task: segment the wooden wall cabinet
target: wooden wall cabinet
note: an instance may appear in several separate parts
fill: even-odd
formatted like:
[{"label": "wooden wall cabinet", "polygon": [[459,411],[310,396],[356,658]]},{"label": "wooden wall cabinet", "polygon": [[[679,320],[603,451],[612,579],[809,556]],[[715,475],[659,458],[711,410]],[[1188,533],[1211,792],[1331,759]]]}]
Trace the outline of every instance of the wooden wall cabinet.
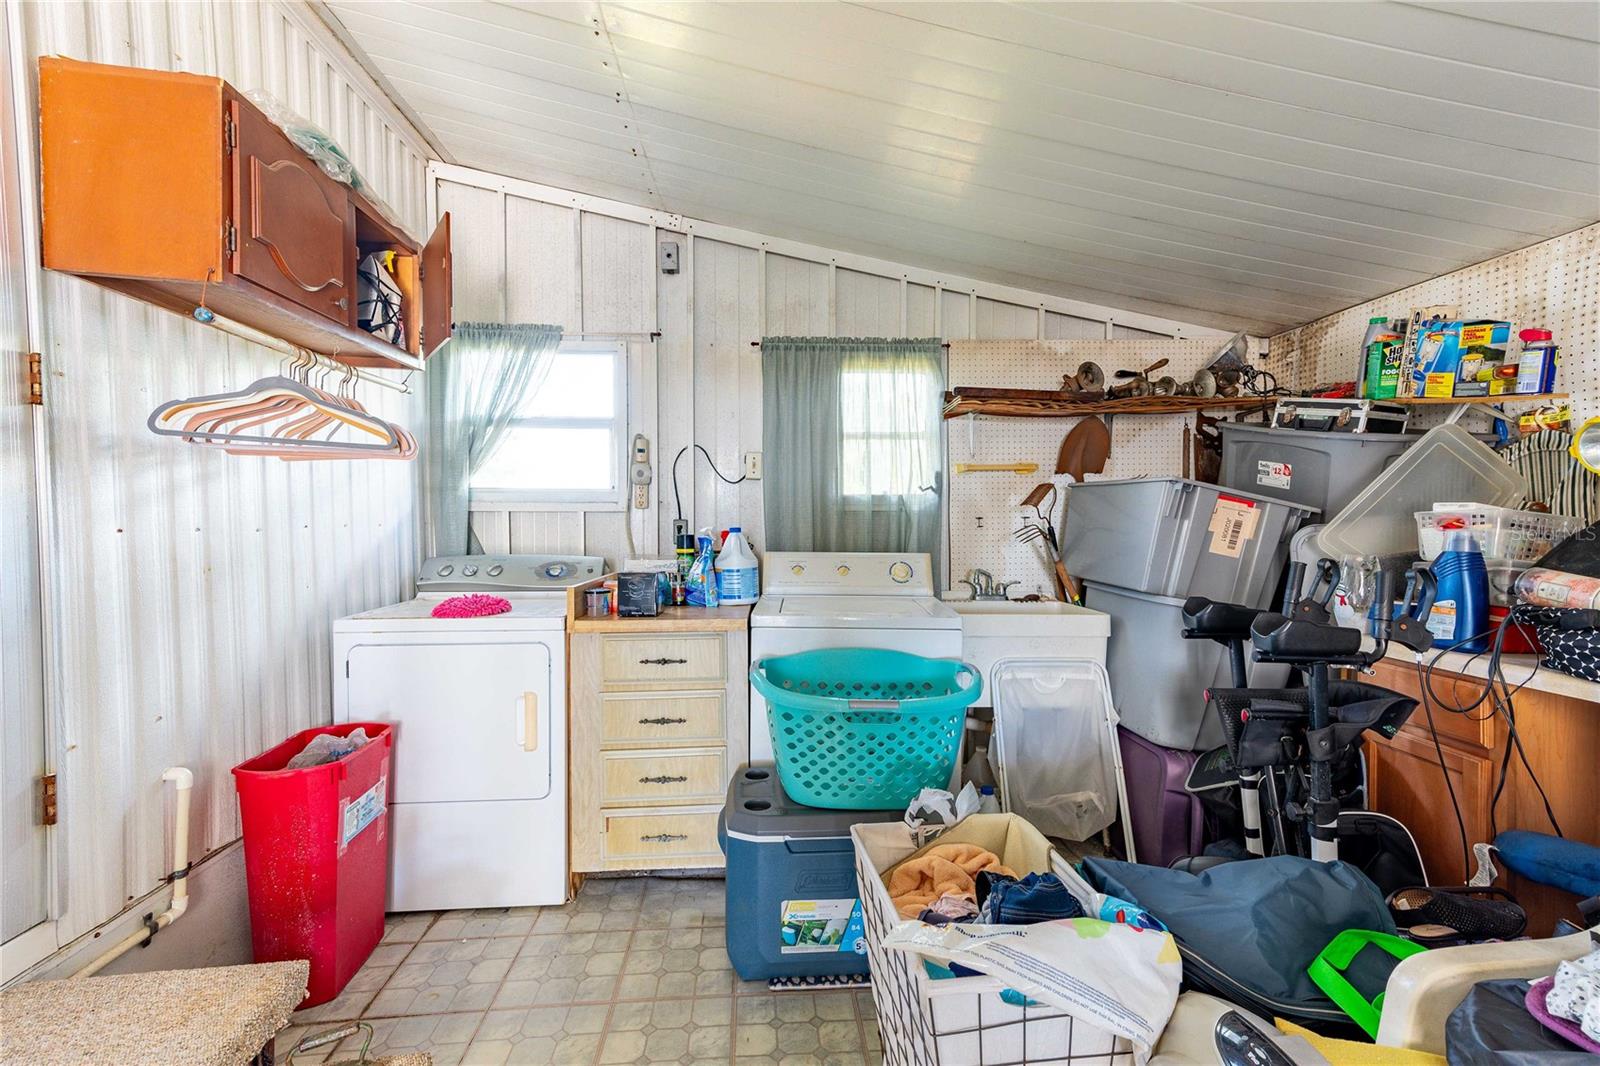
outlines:
[{"label": "wooden wall cabinet", "polygon": [[[80,276],[186,315],[203,303],[217,314],[297,345],[355,365],[415,369],[451,335],[452,276],[448,214],[422,246],[387,221],[367,198],[327,175],[254,105],[219,78],[46,58],[39,61],[44,266]],[[358,327],[356,271],[365,254],[394,250],[404,307],[404,344],[396,346]]]},{"label": "wooden wall cabinet", "polygon": [[656,619],[593,619],[575,616],[569,623],[571,746],[571,865],[574,872],[722,867],[725,863],[715,834],[732,771],[748,757],[748,607],[711,609],[669,608]]}]

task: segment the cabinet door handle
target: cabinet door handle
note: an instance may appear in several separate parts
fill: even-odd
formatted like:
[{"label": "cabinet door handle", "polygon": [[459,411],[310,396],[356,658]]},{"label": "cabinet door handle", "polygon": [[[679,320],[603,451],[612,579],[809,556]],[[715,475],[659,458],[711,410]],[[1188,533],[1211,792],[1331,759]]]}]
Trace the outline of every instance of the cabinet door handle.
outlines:
[{"label": "cabinet door handle", "polygon": [[688,781],[687,776],[677,775],[679,776],[660,775],[658,776],[648,776],[639,778],[639,782],[643,784],[648,783],[665,785],[675,783],[683,783]]},{"label": "cabinet door handle", "polygon": [[678,658],[661,657],[657,658],[639,659],[639,663],[643,665],[664,665],[687,664],[688,660],[684,658]]},{"label": "cabinet door handle", "polygon": [[535,692],[525,690],[518,705],[517,730],[517,742],[525,752],[533,752],[538,750],[538,698]]},{"label": "cabinet door handle", "polygon": [[654,835],[643,835],[639,838],[641,842],[669,843],[688,839],[687,834],[672,834],[663,833]]},{"label": "cabinet door handle", "polygon": [[688,719],[680,717],[666,717],[645,718],[638,719],[639,724],[662,725],[686,724]]}]

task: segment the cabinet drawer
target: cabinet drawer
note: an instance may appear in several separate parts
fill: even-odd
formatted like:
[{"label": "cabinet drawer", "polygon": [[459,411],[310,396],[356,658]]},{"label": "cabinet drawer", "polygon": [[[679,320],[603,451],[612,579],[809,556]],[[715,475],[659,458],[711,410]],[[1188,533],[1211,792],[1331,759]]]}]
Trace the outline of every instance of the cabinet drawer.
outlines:
[{"label": "cabinet drawer", "polygon": [[718,811],[711,810],[691,813],[644,813],[607,815],[604,822],[604,854],[607,859],[642,860],[679,860],[701,856],[714,857],[716,861],[707,865],[721,865],[721,855],[716,836]]},{"label": "cabinet drawer", "polygon": [[686,635],[643,634],[636,636],[606,636],[601,639],[601,677],[603,683],[632,685],[658,683],[682,684],[688,682],[722,685],[725,675],[724,646],[721,634]]},{"label": "cabinet drawer", "polygon": [[601,743],[624,743],[634,746],[688,742],[703,744],[721,744],[724,737],[724,692],[644,694],[604,694],[601,699]]},{"label": "cabinet drawer", "polygon": [[619,751],[603,753],[602,804],[634,806],[659,802],[711,802],[722,798],[727,788],[724,748],[680,751],[667,754],[656,751]]}]

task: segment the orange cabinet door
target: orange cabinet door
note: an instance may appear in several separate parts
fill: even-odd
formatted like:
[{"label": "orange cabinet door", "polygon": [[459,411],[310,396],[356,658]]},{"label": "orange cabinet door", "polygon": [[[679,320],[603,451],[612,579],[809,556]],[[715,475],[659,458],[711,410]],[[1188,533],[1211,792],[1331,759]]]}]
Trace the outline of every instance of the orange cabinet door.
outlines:
[{"label": "orange cabinet door", "polygon": [[236,234],[232,265],[235,274],[340,323],[353,324],[355,299],[351,289],[355,248],[354,223],[347,188],[329,178],[275,126],[250,105],[234,99],[230,105],[235,128],[235,145],[232,151]]}]

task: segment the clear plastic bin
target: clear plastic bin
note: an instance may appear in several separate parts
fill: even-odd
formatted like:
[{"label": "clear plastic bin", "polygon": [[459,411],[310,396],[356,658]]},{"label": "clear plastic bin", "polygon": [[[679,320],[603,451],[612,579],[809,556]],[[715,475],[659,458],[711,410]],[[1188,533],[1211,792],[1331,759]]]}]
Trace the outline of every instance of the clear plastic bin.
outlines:
[{"label": "clear plastic bin", "polygon": [[1318,539],[1323,554],[1335,558],[1363,555],[1385,556],[1415,553],[1418,549],[1417,511],[1431,510],[1436,500],[1465,498],[1504,508],[1522,503],[1528,492],[1528,482],[1491,450],[1458,425],[1448,424],[1434,428],[1390,465],[1321,530]]}]

